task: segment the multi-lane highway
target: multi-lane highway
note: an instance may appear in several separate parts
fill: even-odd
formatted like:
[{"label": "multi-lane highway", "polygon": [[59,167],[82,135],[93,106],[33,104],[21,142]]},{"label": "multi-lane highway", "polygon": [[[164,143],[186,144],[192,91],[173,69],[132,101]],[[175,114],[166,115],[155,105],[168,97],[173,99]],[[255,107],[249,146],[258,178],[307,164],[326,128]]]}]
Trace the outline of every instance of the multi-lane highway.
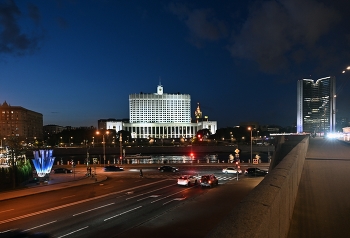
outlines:
[{"label": "multi-lane highway", "polygon": [[[261,181],[262,177],[247,177],[242,174],[237,182],[236,175],[225,175],[220,171],[226,165],[179,165],[180,173],[162,173],[157,170],[157,166],[136,166],[126,165],[125,171],[104,173],[99,167],[97,172],[106,174],[109,178],[102,182],[77,186],[0,201],[0,237],[8,235],[14,230],[18,229],[34,233],[41,232],[49,234],[53,237],[156,237],[162,236],[173,237],[203,237],[223,219],[243,197]],[[182,174],[192,174],[197,176],[212,173],[218,177],[220,184],[216,187],[203,189],[199,186],[181,187],[176,184],[177,178]],[[139,168],[143,168],[144,178],[139,178]],[[78,168],[76,173],[84,173],[83,168]],[[72,176],[63,174],[61,176]]]}]

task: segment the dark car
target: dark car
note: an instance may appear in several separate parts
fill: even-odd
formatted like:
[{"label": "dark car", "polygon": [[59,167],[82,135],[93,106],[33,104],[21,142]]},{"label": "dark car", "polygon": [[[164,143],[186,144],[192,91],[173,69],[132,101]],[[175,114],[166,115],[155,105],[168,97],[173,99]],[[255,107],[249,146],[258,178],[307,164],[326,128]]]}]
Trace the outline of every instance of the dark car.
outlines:
[{"label": "dark car", "polygon": [[74,172],[70,169],[64,168],[56,168],[54,170],[53,168],[53,172],[56,174],[57,173],[70,173]]},{"label": "dark car", "polygon": [[179,171],[178,168],[170,166],[162,166],[157,169],[161,172],[177,172]]},{"label": "dark car", "polygon": [[113,165],[109,166],[105,166],[104,169],[105,172],[116,171],[123,171],[125,170],[121,167],[117,166],[111,166]]},{"label": "dark car", "polygon": [[247,168],[245,171],[245,175],[258,176],[264,176],[269,173],[268,172],[267,170],[262,170],[258,168]]},{"label": "dark car", "polygon": [[201,176],[200,183],[200,184],[202,188],[205,187],[211,187],[215,185],[218,185],[218,180],[214,175],[210,174],[211,175],[205,175]]}]

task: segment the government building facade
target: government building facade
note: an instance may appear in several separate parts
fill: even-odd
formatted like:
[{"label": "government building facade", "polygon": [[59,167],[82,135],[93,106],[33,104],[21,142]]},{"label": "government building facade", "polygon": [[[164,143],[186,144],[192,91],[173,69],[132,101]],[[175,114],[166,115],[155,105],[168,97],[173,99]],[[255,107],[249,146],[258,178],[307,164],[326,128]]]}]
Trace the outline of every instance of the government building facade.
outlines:
[{"label": "government building facade", "polygon": [[149,93],[129,94],[129,121],[127,122],[121,120],[107,119],[98,120],[99,129],[113,129],[117,131],[124,130],[130,132],[132,138],[161,138],[165,139],[186,138],[193,138],[199,130],[207,129],[213,134],[215,134],[217,129],[217,121],[208,121],[208,117],[203,117],[198,103],[197,109],[194,114],[194,120],[191,116],[191,98],[189,94],[173,94],[163,93],[163,85],[158,85],[156,93]]}]

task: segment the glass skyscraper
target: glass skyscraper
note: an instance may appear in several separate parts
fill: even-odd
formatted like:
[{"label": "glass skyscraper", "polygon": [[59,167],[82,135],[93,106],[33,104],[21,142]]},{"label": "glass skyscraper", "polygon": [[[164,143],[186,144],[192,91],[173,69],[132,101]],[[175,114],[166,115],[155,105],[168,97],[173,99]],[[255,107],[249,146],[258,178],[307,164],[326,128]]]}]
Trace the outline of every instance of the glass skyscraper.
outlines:
[{"label": "glass skyscraper", "polygon": [[298,80],[297,87],[297,133],[310,133],[320,135],[324,135],[325,133],[334,132],[336,120],[335,121],[336,113],[336,99],[335,88],[336,80],[334,76],[317,79],[315,83],[313,79],[306,79]]}]

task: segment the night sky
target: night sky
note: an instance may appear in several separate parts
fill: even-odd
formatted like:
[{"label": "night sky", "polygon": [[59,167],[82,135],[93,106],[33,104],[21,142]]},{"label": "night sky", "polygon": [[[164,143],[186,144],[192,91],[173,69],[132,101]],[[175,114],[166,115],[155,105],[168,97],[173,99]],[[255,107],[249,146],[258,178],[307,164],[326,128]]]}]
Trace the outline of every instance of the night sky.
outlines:
[{"label": "night sky", "polygon": [[155,0],[146,1],[130,0],[27,0],[0,0],[0,103],[6,102],[13,106],[20,106],[43,114],[44,125],[53,124],[64,126],[97,126],[97,120],[110,118],[121,119],[129,117],[128,95],[134,93],[155,93],[159,82],[164,86],[164,93],[174,93],[191,94],[192,115],[198,102],[204,115],[218,122],[218,128],[235,126],[242,122],[253,121],[263,125],[292,126],[296,121],[296,94],[297,80],[304,78],[316,79],[334,75],[337,79],[337,117],[350,117],[349,105],[350,101],[350,72],[341,73],[350,63],[350,2],[346,0],[286,0],[264,1],[251,0],[241,1],[223,0],[177,1]]}]

